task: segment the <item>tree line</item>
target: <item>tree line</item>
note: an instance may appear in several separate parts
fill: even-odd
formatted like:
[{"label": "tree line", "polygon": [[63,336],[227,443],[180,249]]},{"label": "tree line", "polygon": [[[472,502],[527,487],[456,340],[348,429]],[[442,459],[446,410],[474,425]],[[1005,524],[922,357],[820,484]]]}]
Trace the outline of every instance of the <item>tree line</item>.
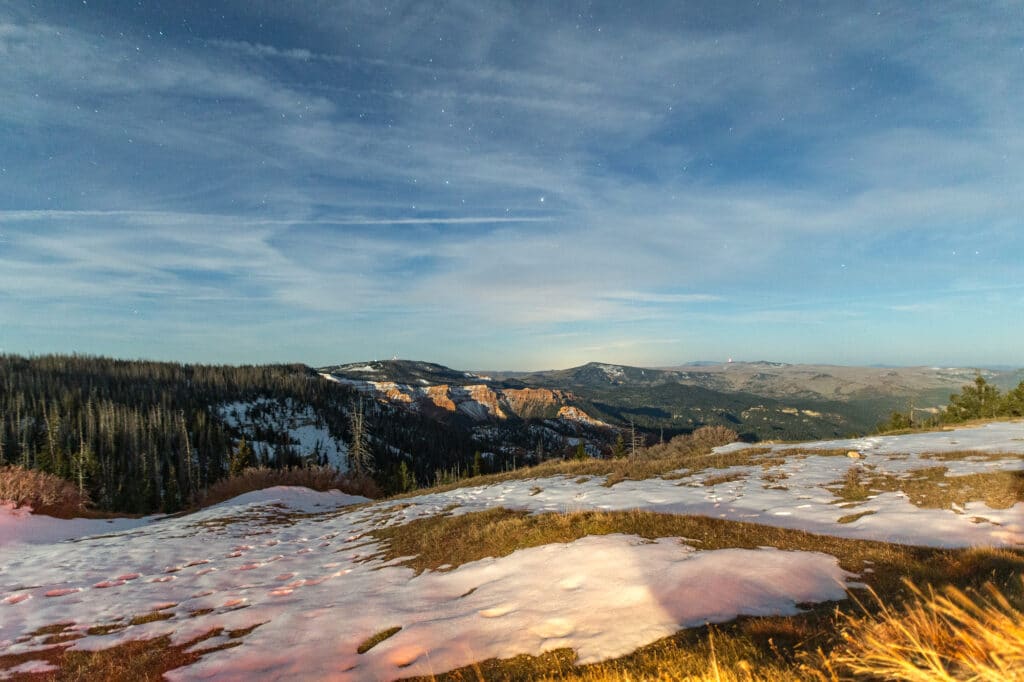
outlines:
[{"label": "tree line", "polygon": [[[205,488],[230,474],[233,457],[238,467],[238,449],[247,447],[244,433],[222,420],[217,408],[226,404],[270,399],[308,406],[333,437],[352,443],[352,408],[362,400],[352,387],[324,380],[312,369],[300,364],[244,366],[198,365],[70,355],[21,356],[0,354],[0,466],[12,464],[70,479],[100,509],[128,513],[173,512],[190,505]],[[470,465],[475,447],[467,433],[432,420],[369,399],[361,414],[357,446],[360,466],[386,490],[430,481],[437,469]],[[267,466],[290,467],[310,463],[302,454],[282,445]],[[286,434],[260,434],[262,438],[287,444]]]},{"label": "tree line", "polygon": [[915,419],[913,406],[906,413],[898,411],[892,412],[888,420],[879,425],[879,431],[891,431],[930,427],[946,424],[954,424],[976,419],[986,419],[1024,417],[1024,380],[1015,388],[1004,393],[978,374],[973,383],[965,385],[960,393],[950,395],[949,401],[945,408],[923,420]]}]

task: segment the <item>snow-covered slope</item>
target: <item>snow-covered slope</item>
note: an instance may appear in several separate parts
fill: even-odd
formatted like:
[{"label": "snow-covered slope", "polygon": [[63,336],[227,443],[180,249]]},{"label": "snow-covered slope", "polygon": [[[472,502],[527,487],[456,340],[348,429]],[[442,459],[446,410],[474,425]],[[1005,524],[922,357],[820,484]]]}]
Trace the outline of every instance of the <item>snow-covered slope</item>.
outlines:
[{"label": "snow-covered slope", "polygon": [[[960,509],[923,509],[897,492],[873,495],[855,509],[874,512],[847,524],[834,487],[855,466],[898,477],[921,467],[948,466],[948,475],[1024,470],[1024,422],[911,436],[803,444],[802,449],[858,451],[861,458],[796,452],[783,461],[602,486],[603,479],[559,477],[508,482],[352,507],[360,498],[285,487],[252,493],[186,517],[163,519],[111,534],[68,542],[0,547],[0,656],[43,649],[42,627],[67,622],[76,648],[101,649],[122,641],[168,634],[181,643],[220,626],[227,631],[259,626],[234,648],[216,652],[170,674],[171,679],[386,679],[439,672],[480,660],[573,646],[585,662],[621,655],[684,627],[727,620],[739,614],[792,614],[800,603],[841,599],[853,576],[840,569],[836,558],[820,553],[756,549],[696,550],[678,538],[647,541],[634,536],[609,535],[521,550],[503,558],[478,560],[452,570],[421,573],[374,558],[381,546],[364,534],[374,528],[441,513],[461,514],[500,506],[537,511],[632,509],[703,514],[846,536],[942,546],[1024,546],[1024,504],[995,510],[978,501]],[[402,629],[364,654],[356,647],[373,634],[394,626]],[[169,619],[127,626],[132,617],[158,610]],[[979,456],[946,461],[933,457],[960,449],[977,451]]]},{"label": "snow-covered slope", "polygon": [[[227,425],[245,435],[254,452],[271,460],[276,459],[278,450],[281,446],[292,448],[301,458],[309,458],[316,464],[329,465],[341,471],[348,470],[347,443],[333,435],[319,420],[311,407],[295,404],[289,399],[282,401],[267,398],[253,401],[228,403],[219,407],[218,413]],[[272,434],[283,437],[286,442],[271,443],[260,439],[260,434]]]},{"label": "snow-covered slope", "polygon": [[15,509],[12,504],[0,504],[0,552],[11,552],[16,550],[4,546],[20,543],[31,544],[49,544],[77,538],[127,530],[143,526],[163,516],[159,515],[136,518],[93,519],[80,518],[68,519],[59,519],[48,516],[32,514],[30,508],[23,507]]},{"label": "snow-covered slope", "polygon": [[[501,506],[538,512],[560,512],[584,509],[617,510],[639,509],[678,514],[693,514],[744,521],[843,537],[939,547],[965,547],[979,545],[1024,547],[1024,502],[1005,509],[994,509],[980,501],[968,502],[964,507],[922,508],[901,491],[876,493],[857,503],[846,502],[837,491],[852,468],[876,476],[906,477],[913,471],[945,466],[947,477],[999,471],[1019,472],[1024,477],[1024,421],[944,432],[769,446],[756,464],[708,469],[695,473],[680,472],[679,477],[624,481],[607,488],[603,476],[586,480],[561,478],[523,480],[423,496],[397,511],[403,522],[451,508],[454,515]],[[940,460],[941,453],[977,451],[975,458]],[[739,442],[716,451],[724,453],[751,447]],[[832,453],[859,452],[858,459]],[[773,458],[799,448],[800,454]],[[860,519],[845,521],[853,514],[865,513]],[[823,455],[807,454],[816,449]]]}]

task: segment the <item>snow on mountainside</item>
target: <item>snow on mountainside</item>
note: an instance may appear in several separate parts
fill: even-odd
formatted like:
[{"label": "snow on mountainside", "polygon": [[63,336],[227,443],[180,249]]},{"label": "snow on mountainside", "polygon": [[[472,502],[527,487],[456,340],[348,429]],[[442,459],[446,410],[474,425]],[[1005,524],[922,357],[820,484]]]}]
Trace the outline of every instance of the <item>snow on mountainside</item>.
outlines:
[{"label": "snow on mountainside", "polygon": [[369,395],[389,401],[429,415],[457,414],[478,422],[515,418],[562,418],[564,413],[571,414],[567,419],[607,429],[609,425],[587,414],[577,406],[570,405],[578,399],[572,392],[555,389],[502,386],[486,377],[467,372],[459,372],[439,365],[408,361],[389,361],[370,364],[342,365],[318,370],[322,378],[351,386]]},{"label": "snow on mountainside", "polygon": [[[322,367],[320,375],[352,386],[369,395],[436,418],[456,416],[480,423],[513,418],[556,418],[561,407],[572,406],[592,420],[621,429],[633,424],[648,434],[688,432],[703,425],[724,425],[737,431],[749,439],[779,439],[802,440],[869,432],[893,412],[913,409],[918,417],[936,411],[977,374],[973,369],[845,367],[756,362],[736,362],[658,369],[594,362],[566,369],[524,373],[492,372],[484,376],[425,362],[392,360]],[[984,371],[984,375],[1003,388],[1015,386],[1023,375],[1019,372]]]},{"label": "snow on mountainside", "polygon": [[277,458],[279,449],[291,449],[304,459],[308,459],[317,464],[333,466],[341,471],[348,470],[347,445],[341,438],[334,437],[318,418],[311,407],[294,403],[289,398],[283,401],[267,398],[250,401],[228,403],[218,407],[218,414],[228,426],[245,436],[257,457],[266,457],[270,462]]},{"label": "snow on mountainside", "polygon": [[[460,515],[501,507],[538,513],[583,510],[639,510],[711,516],[840,536],[943,547],[991,546],[1024,547],[1024,503],[991,507],[980,499],[935,508],[893,486],[850,501],[838,489],[853,471],[877,481],[901,482],[945,466],[946,485],[995,472],[1024,472],[1024,422],[912,435],[763,446],[749,464],[721,469],[682,470],[669,476],[606,486],[603,476],[513,480],[352,507],[363,499],[291,488],[276,488],[246,495],[187,516],[154,520],[101,536],[0,549],[0,657],[45,650],[44,629],[63,622],[75,649],[102,649],[127,640],[169,635],[178,643],[224,627],[204,648],[229,641],[226,633],[256,628],[238,639],[238,647],[217,651],[167,675],[172,679],[382,679],[433,674],[481,660],[573,647],[583,663],[619,656],[683,628],[730,620],[740,614],[795,614],[800,604],[842,599],[858,577],[840,568],[837,559],[821,552],[731,548],[705,550],[680,537],[649,540],[630,535],[587,536],[574,542],[545,545],[421,574],[381,557],[382,544],[368,532],[442,514]],[[372,635],[397,626],[401,630],[362,654],[356,648]],[[30,520],[0,507],[0,533]],[[741,444],[720,449],[709,459],[734,454]],[[132,617],[158,611],[159,619]]]}]

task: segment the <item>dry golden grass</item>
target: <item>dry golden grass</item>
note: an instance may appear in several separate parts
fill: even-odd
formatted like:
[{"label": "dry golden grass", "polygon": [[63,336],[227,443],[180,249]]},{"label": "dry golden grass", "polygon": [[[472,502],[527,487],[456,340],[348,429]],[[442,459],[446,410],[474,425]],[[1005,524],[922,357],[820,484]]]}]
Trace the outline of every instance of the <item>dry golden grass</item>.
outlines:
[{"label": "dry golden grass", "polygon": [[903,492],[912,504],[921,508],[948,509],[954,505],[962,507],[972,501],[981,501],[993,509],[1006,509],[1019,502],[1024,502],[1024,471],[996,471],[955,476],[949,476],[947,467],[930,467],[913,470],[899,476],[865,467],[854,466],[849,469],[841,484],[830,489],[846,502],[861,502],[880,492]]},{"label": "dry golden grass", "polygon": [[835,523],[844,524],[852,523],[862,518],[876,513],[875,510],[868,510],[842,516],[837,519]]},{"label": "dry golden grass", "polygon": [[843,644],[822,660],[822,669],[830,669],[857,676],[912,682],[971,680],[994,682],[1024,680],[1024,603],[1019,592],[1010,595],[990,584],[979,590],[966,591],[950,586],[938,591],[931,589],[925,591],[910,585],[914,597],[903,607],[893,607],[875,594],[878,612],[870,615],[846,615],[846,627],[842,630]]},{"label": "dry golden grass", "polygon": [[[698,549],[771,546],[788,550],[822,551],[837,557],[844,568],[857,573],[886,604],[899,604],[915,595],[907,583],[952,585],[960,589],[978,589],[989,580],[1019,600],[1022,591],[1019,577],[1024,571],[1024,552],[992,549],[946,550],[838,538],[727,520],[636,511],[530,515],[516,511],[496,509],[463,515],[423,519],[371,533],[386,544],[386,559],[413,556],[404,563],[418,570],[438,570],[441,565],[455,566],[489,556],[502,557],[517,549],[557,542],[570,542],[583,536],[613,533],[635,534],[645,538],[680,537]],[[578,667],[572,650],[560,650],[541,655],[487,661],[426,679],[449,680],[582,680],[586,682],[640,680],[724,680],[747,681],[887,679],[886,675],[852,674],[840,654],[849,643],[840,633],[853,631],[846,625],[856,606],[846,601],[839,611],[835,605],[818,605],[795,617],[745,618],[711,629],[687,630],[642,648],[624,658]],[[880,604],[868,603],[865,612],[856,611],[864,624],[885,617]]]},{"label": "dry golden grass", "polygon": [[380,497],[380,491],[371,478],[344,474],[331,467],[297,467],[288,469],[258,468],[247,468],[240,474],[220,481],[210,486],[201,497],[200,506],[205,507],[224,501],[245,493],[276,486],[300,486],[320,491],[337,489],[348,494],[359,495],[371,498]]},{"label": "dry golden grass", "polygon": [[774,451],[776,455],[785,457],[796,456],[846,457],[851,452],[856,452],[846,448],[827,448],[819,449],[808,447],[786,447]]},{"label": "dry golden grass", "polygon": [[[113,682],[159,682],[164,680],[164,673],[195,662],[206,654],[240,645],[241,641],[231,641],[204,648],[198,647],[204,642],[225,633],[221,628],[216,628],[187,642],[173,644],[169,635],[149,639],[128,641],[116,646],[96,651],[82,651],[69,649],[69,645],[60,645],[24,654],[0,655],[0,671],[16,667],[30,661],[43,661],[57,668],[52,672],[28,674],[20,673],[7,678],[18,681],[51,682],[98,680]],[[226,633],[231,639],[238,639],[249,632]]]},{"label": "dry golden grass", "polygon": [[583,682],[630,682],[642,680],[709,682],[778,682],[799,680],[819,682],[898,680],[906,682],[958,681],[1009,682],[1024,680],[1024,616],[1020,589],[1008,594],[989,584],[979,591],[965,591],[952,587],[926,593],[908,583],[909,601],[893,603],[875,595],[874,604],[860,611],[817,608],[793,617],[744,617],[725,625],[685,630],[620,658],[589,665],[577,665],[573,650],[561,649],[543,655],[488,660],[441,674],[417,679],[448,682],[534,680],[569,680]]},{"label": "dry golden grass", "polygon": [[733,482],[741,480],[745,480],[749,475],[745,472],[740,471],[738,472],[731,472],[707,477],[702,481],[702,485],[709,487],[725,483]]},{"label": "dry golden grass", "polygon": [[1020,459],[1020,453],[994,452],[990,452],[967,450],[956,450],[958,451],[938,452],[927,452],[920,455],[921,459],[929,459],[945,461],[974,460],[972,461],[997,461],[1011,459]]},{"label": "dry golden grass", "polygon": [[[408,679],[435,682],[510,682],[524,680],[599,682],[679,681],[696,682],[788,682],[803,677],[796,664],[769,645],[761,643],[758,635],[747,632],[748,626],[764,620],[771,627],[773,621],[793,619],[741,619],[733,624],[721,627],[689,629],[644,647],[622,658],[591,664],[577,665],[575,652],[570,649],[558,649],[539,656],[522,655],[511,659],[491,659],[438,675]],[[797,629],[808,629],[802,622]]]},{"label": "dry golden grass", "polygon": [[860,579],[887,596],[905,593],[904,576],[920,584],[953,584],[976,587],[996,576],[1004,578],[1024,573],[1024,553],[1002,549],[946,550],[849,539],[751,523],[706,517],[668,514],[634,510],[614,512],[590,511],[536,514],[499,508],[460,515],[422,518],[404,524],[375,530],[368,534],[385,545],[380,558],[391,561],[406,557],[402,563],[419,572],[447,565],[453,568],[482,558],[506,556],[519,549],[574,541],[588,535],[628,534],[650,539],[677,537],[700,550],[772,546],[780,549],[824,552],[836,557],[844,569],[858,574],[869,567],[873,570]]},{"label": "dry golden grass", "polygon": [[12,503],[17,507],[28,506],[37,514],[43,514],[65,519],[86,515],[86,509],[90,502],[87,496],[80,495],[75,485],[71,482],[54,475],[17,466],[2,466],[0,470],[0,503]]}]

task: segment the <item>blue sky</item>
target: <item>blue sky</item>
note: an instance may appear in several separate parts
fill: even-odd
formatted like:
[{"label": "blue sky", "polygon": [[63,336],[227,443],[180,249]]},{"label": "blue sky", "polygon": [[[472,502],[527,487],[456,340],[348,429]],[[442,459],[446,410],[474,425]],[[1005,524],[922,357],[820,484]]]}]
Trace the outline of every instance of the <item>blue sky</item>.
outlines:
[{"label": "blue sky", "polygon": [[0,2],[0,350],[19,353],[70,352],[208,362],[298,361],[315,365],[397,356],[478,369],[541,369],[601,361],[654,366],[726,358],[845,364],[1024,365],[1024,16],[1020,3],[757,2],[573,3],[320,1]]}]

